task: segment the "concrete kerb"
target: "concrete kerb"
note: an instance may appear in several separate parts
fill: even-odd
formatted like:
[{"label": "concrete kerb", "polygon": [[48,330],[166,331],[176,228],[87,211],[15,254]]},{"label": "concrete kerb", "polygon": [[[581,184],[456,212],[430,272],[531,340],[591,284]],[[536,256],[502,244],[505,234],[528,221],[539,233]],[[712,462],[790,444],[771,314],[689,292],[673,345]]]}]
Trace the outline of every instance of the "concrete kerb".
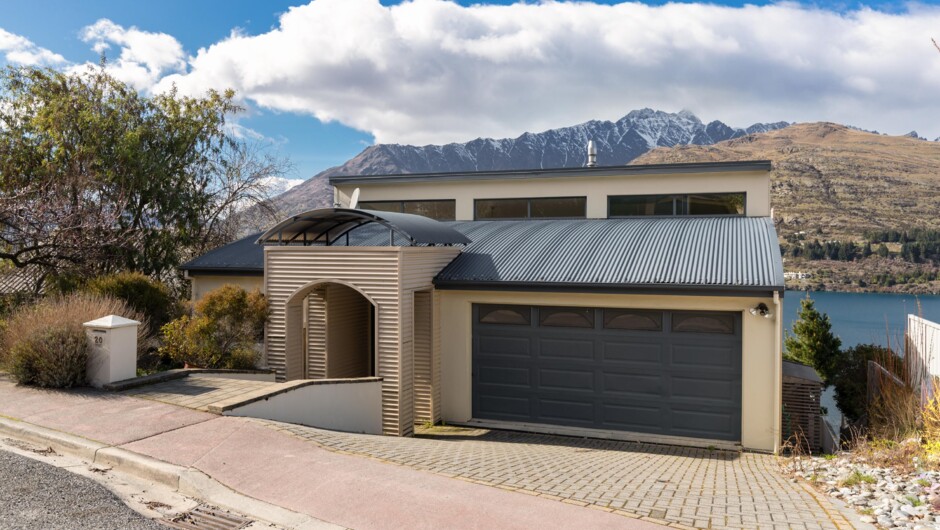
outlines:
[{"label": "concrete kerb", "polygon": [[179,493],[280,526],[297,530],[336,530],[342,527],[238,493],[197,469],[175,465],[127,450],[21,421],[0,417],[0,435],[18,440],[50,447],[55,451],[74,456],[98,466],[105,466],[117,471],[166,486]]}]

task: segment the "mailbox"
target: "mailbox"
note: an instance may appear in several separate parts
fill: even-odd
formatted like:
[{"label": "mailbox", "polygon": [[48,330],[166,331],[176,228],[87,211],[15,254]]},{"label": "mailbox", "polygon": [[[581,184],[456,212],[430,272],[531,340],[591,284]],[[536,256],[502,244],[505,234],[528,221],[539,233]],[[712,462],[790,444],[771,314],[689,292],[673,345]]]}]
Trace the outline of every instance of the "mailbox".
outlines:
[{"label": "mailbox", "polygon": [[99,387],[106,384],[136,377],[137,359],[137,330],[140,322],[115,315],[109,315],[83,324],[89,344],[89,355],[86,374],[89,382],[92,386]]}]

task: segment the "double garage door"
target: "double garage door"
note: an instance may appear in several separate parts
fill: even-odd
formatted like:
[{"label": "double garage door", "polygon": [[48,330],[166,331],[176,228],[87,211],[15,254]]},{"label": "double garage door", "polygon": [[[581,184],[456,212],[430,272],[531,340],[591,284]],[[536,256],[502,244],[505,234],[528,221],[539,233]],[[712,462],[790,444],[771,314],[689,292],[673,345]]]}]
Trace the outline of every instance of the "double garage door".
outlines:
[{"label": "double garage door", "polygon": [[475,305],[473,309],[473,418],[712,439],[739,441],[741,432],[741,313],[642,310],[611,308],[575,308],[508,305]]}]

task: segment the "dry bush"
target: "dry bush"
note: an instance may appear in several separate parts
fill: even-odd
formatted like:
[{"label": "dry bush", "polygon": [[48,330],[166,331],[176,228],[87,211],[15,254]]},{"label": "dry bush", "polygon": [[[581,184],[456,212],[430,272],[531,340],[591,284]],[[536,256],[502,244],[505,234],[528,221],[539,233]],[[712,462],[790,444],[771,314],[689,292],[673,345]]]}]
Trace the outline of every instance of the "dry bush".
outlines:
[{"label": "dry bush", "polygon": [[914,472],[922,469],[924,464],[929,460],[926,449],[919,438],[910,438],[905,440],[898,441],[885,439],[859,440],[853,449],[854,455],[863,459],[869,464],[876,467],[893,468],[906,473]]},{"label": "dry bush", "polygon": [[255,344],[260,340],[269,312],[267,301],[259,290],[249,292],[236,285],[225,285],[205,295],[196,305],[193,316],[185,315],[161,327],[163,342],[160,353],[176,362],[203,368],[254,369],[259,357]]},{"label": "dry bush", "polygon": [[52,388],[66,388],[85,385],[86,381],[86,371],[88,355],[88,343],[83,331],[67,325],[60,325],[26,337],[15,344],[10,352],[10,372],[19,383]]},{"label": "dry bush", "polygon": [[0,339],[0,363],[7,364],[9,355],[18,344],[40,335],[53,328],[64,327],[84,333],[83,323],[112,314],[139,321],[141,324],[138,328],[138,355],[148,350],[151,334],[148,321],[141,313],[130,309],[125,302],[111,297],[80,293],[65,296],[48,298],[33,305],[24,305],[14,312],[7,321]]},{"label": "dry bush", "polygon": [[897,355],[889,348],[877,355],[875,362],[884,369],[868,373],[869,396],[868,411],[868,422],[872,438],[899,441],[919,436],[923,418],[923,409],[920,388],[923,378],[922,369],[911,355]]}]

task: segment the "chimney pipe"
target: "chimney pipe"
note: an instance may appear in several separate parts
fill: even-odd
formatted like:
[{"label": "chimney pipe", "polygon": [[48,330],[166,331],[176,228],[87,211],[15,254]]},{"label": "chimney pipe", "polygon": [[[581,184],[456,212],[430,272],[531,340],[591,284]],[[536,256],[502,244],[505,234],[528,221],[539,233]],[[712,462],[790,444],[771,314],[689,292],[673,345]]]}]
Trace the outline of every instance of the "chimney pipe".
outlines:
[{"label": "chimney pipe", "polygon": [[589,140],[587,148],[587,167],[594,167],[597,165],[596,160],[596,149],[595,144],[593,140]]}]

